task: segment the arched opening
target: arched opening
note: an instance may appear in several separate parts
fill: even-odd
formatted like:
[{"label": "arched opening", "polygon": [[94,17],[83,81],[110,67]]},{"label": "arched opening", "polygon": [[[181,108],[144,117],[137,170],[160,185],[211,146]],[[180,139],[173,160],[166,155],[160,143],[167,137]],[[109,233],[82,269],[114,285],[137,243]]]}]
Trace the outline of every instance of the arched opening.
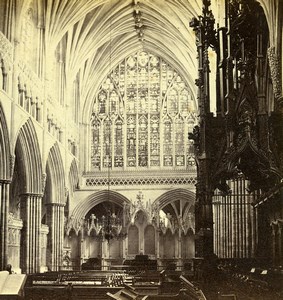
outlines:
[{"label": "arched opening", "polygon": [[[98,268],[97,264],[106,268],[113,264],[122,264],[123,260],[124,239],[127,234],[126,220],[125,207],[129,201],[127,198],[116,192],[104,190],[93,194],[77,206],[68,220],[66,224],[65,249],[68,248],[71,255],[72,260],[76,260],[74,254],[78,250],[73,248],[78,244],[72,241],[73,238],[77,239],[81,237],[80,257],[82,266],[84,268]],[[70,232],[74,229],[78,233],[78,237],[70,236]],[[92,265],[88,266],[87,262],[91,262]]]},{"label": "arched opening", "polygon": [[17,244],[8,246],[10,249],[8,257],[13,263],[16,270],[28,273],[33,272],[40,271],[41,265],[41,233],[42,193],[42,167],[40,150],[35,129],[30,118],[20,129],[16,143],[15,150],[15,160],[14,175],[12,179],[10,198],[10,212],[11,224],[14,224],[15,229],[17,236]]},{"label": "arched opening", "polygon": [[160,226],[159,241],[161,263],[164,267],[183,266],[190,261],[195,255],[195,244],[194,231],[195,225],[194,208],[195,194],[189,190],[181,189],[176,189],[165,193],[158,198],[155,202],[159,202],[159,228]]},{"label": "arched opening", "polygon": [[43,199],[44,206],[42,209],[43,219],[49,230],[47,237],[47,245],[43,245],[48,253],[46,257],[46,264],[48,269],[53,271],[58,270],[62,263],[63,256],[64,216],[64,207],[66,202],[65,183],[65,174],[60,149],[57,142],[50,150],[46,165],[46,182],[45,193]]}]

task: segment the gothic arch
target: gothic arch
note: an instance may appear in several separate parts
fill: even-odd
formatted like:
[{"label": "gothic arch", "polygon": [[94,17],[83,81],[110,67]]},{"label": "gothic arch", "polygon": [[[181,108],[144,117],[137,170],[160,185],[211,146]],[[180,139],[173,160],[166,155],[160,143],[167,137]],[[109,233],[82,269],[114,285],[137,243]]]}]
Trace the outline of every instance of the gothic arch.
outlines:
[{"label": "gothic arch", "polygon": [[64,204],[65,202],[65,175],[63,163],[61,153],[57,141],[55,144],[50,150],[47,161],[46,167],[46,171],[48,179],[49,185],[48,183],[49,189],[49,197],[48,202],[55,203],[60,203]]},{"label": "gothic arch", "polygon": [[[188,72],[184,71],[184,66],[179,62],[175,60],[162,49],[157,49],[153,43],[153,45],[142,48],[135,42],[132,47],[129,44],[125,50],[123,44],[119,45],[118,52],[114,59],[112,56],[112,68],[110,72],[115,69],[115,67],[121,63],[121,61],[126,59],[132,55],[139,51],[145,51],[155,55],[161,58],[165,61],[181,75],[187,85],[187,89],[192,97],[193,104],[195,110],[197,107],[197,98],[194,89],[194,81],[191,76]],[[94,79],[97,75],[97,73],[101,73],[100,80],[95,80],[93,84],[88,88],[87,93],[83,92],[83,103],[82,107],[81,118],[82,122],[89,123],[90,117],[91,119],[92,108],[94,104],[95,95],[99,92],[99,86],[102,85],[109,72],[109,63],[100,61],[97,63],[97,67],[89,76]],[[108,53],[108,49],[104,49],[105,53],[103,54],[104,59],[108,59],[110,54]]]},{"label": "gothic arch", "polygon": [[7,124],[3,109],[1,103],[0,104],[0,167],[0,179],[8,179],[12,176],[12,172],[10,162],[11,155],[9,139],[9,134],[7,126]]},{"label": "gothic arch", "polygon": [[189,206],[193,205],[195,201],[195,193],[191,191],[184,189],[175,189],[165,193],[160,196],[155,200],[153,206],[154,204],[158,204],[158,205],[161,210],[163,208],[172,202],[173,200],[178,198],[179,200],[183,199],[187,201],[188,201]]},{"label": "gothic arch", "polygon": [[73,211],[72,215],[75,219],[79,220],[83,219],[88,212],[95,206],[107,200],[116,204],[119,206],[123,207],[124,203],[130,204],[129,203],[131,202],[126,197],[117,192],[104,190],[105,191],[100,191],[92,194],[78,204]]},{"label": "gothic arch", "polygon": [[16,156],[21,172],[21,177],[24,185],[20,188],[22,193],[29,193],[42,194],[43,190],[43,184],[42,180],[43,176],[42,169],[42,163],[40,150],[36,131],[32,122],[29,118],[26,123],[20,128],[16,142],[15,150]]},{"label": "gothic arch", "polygon": [[277,51],[279,45],[278,42],[278,38],[277,36],[278,32],[278,28],[280,25],[280,17],[277,16],[280,15],[280,8],[278,7],[279,3],[278,2],[280,1],[273,1],[257,0],[257,1],[260,5],[262,8],[266,18],[268,25],[269,29],[270,41],[270,47],[275,47]]},{"label": "gothic arch", "polygon": [[[159,208],[159,214],[161,211],[171,218],[172,216],[173,223],[177,222],[177,223],[181,224],[183,232],[187,235],[188,229],[192,229],[194,232],[194,223],[195,218],[194,214],[195,208],[195,194],[191,191],[183,189],[177,189],[166,192],[162,195],[156,199],[153,205],[157,205]],[[173,232],[176,228],[174,224],[172,224],[171,231]],[[165,227],[162,232],[165,233]]]}]

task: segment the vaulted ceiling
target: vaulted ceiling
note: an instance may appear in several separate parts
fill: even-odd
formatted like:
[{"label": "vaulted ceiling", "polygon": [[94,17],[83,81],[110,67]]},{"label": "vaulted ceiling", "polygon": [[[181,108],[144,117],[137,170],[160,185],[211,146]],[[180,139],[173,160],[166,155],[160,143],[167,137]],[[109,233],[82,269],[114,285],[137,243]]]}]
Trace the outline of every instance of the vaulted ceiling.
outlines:
[{"label": "vaulted ceiling", "polygon": [[139,50],[149,51],[164,58],[185,79],[192,90],[193,95],[195,99],[195,88],[194,81],[197,76],[195,36],[193,31],[189,26],[189,22],[193,16],[201,15],[201,1],[195,0],[71,0],[47,0],[45,27],[46,44],[49,48],[49,54],[57,47],[59,42],[64,38],[66,45],[66,78],[70,85],[79,72],[80,76],[82,107],[85,115],[91,108],[91,102],[101,82],[108,72],[124,58]]}]

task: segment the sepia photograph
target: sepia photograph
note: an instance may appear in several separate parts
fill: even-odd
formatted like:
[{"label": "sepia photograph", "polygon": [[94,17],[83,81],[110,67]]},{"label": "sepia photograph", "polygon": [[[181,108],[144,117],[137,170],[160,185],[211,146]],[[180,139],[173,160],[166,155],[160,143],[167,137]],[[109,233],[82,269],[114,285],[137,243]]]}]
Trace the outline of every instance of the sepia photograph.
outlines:
[{"label": "sepia photograph", "polygon": [[0,300],[204,300],[283,300],[283,0],[0,0]]}]

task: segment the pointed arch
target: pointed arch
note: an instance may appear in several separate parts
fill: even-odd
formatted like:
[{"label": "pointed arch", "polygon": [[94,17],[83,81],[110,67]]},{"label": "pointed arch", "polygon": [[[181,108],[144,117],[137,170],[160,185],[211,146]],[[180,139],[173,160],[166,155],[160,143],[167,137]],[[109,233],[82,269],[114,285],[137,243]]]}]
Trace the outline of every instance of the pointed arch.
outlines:
[{"label": "pointed arch", "polygon": [[182,200],[181,199],[187,200],[190,205],[193,205],[195,201],[195,193],[189,190],[183,189],[175,189],[167,192],[158,197],[154,202],[153,205],[157,203],[160,209],[164,208],[166,206],[176,199]]},{"label": "pointed arch", "polygon": [[47,161],[46,168],[46,172],[50,182],[49,198],[49,202],[54,203],[60,203],[64,204],[65,202],[65,175],[62,157],[60,151],[58,143],[56,142],[50,150]]},{"label": "pointed arch", "polygon": [[31,119],[28,119],[24,125],[20,128],[16,142],[15,151],[18,162],[22,171],[21,175],[23,180],[22,193],[29,193],[42,194],[43,190],[42,160],[39,146],[37,134]]},{"label": "pointed arch", "polygon": [[11,154],[9,138],[9,134],[6,120],[4,112],[1,103],[0,104],[0,167],[0,179],[8,179],[12,176],[12,172],[10,162]]},{"label": "pointed arch", "polygon": [[124,203],[130,204],[130,200],[128,199],[124,196],[117,192],[113,191],[104,190],[92,194],[89,196],[83,201],[78,204],[73,211],[72,215],[75,219],[79,220],[83,219],[90,209],[102,202],[107,201],[113,202],[118,205],[122,207],[123,207]]}]

